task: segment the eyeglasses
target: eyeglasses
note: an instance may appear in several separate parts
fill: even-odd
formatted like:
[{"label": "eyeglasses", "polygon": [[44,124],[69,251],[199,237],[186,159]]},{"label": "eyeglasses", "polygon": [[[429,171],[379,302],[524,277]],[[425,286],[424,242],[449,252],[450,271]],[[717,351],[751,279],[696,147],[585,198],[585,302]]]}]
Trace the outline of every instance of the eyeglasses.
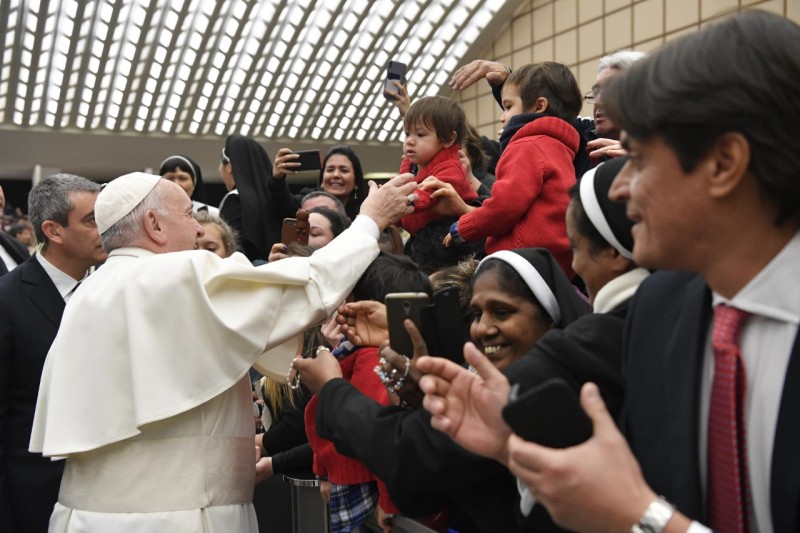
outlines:
[{"label": "eyeglasses", "polygon": [[583,97],[583,98],[586,103],[593,104],[601,93],[602,89],[601,87],[593,87],[591,91],[587,92]]}]

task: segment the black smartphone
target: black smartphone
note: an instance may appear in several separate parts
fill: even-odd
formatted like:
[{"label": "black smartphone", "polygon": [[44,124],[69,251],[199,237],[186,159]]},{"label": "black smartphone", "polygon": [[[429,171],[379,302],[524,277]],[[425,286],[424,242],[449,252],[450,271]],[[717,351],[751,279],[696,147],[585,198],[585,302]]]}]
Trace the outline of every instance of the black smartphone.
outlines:
[{"label": "black smartphone", "polygon": [[390,345],[396,352],[410,358],[414,356],[413,343],[404,326],[404,321],[408,319],[412,320],[420,332],[422,332],[422,312],[429,304],[429,296],[425,293],[391,293],[386,295],[385,300],[389,333]]},{"label": "black smartphone", "polygon": [[397,92],[397,88],[393,83],[395,80],[403,84],[405,83],[405,78],[407,70],[407,65],[401,62],[394,61],[390,61],[387,67],[386,78],[384,82],[384,89],[383,94],[386,99],[391,100],[396,100],[396,97],[395,97],[385,91],[390,90],[393,92]]},{"label": "black smartphone", "polygon": [[308,219],[309,213],[304,210],[298,210],[295,218],[286,218],[283,220],[281,242],[287,246],[293,243],[297,243],[303,245],[307,245],[310,231],[310,224]]},{"label": "black smartphone", "polygon": [[426,343],[429,355],[443,357],[460,364],[464,364],[463,349],[464,345],[468,338],[468,332],[462,320],[458,288],[450,287],[434,292],[433,297],[433,304],[422,310],[422,328],[421,332]]},{"label": "black smartphone", "polygon": [[292,152],[300,156],[292,162],[300,163],[300,166],[295,169],[298,171],[320,170],[322,168],[321,155],[319,150],[307,150],[303,151],[298,151]]},{"label": "black smartphone", "polygon": [[503,418],[516,434],[526,440],[553,448],[564,448],[577,445],[589,439],[593,433],[593,427],[591,421],[580,405],[578,396],[563,379],[553,378],[527,391],[518,397],[519,384],[513,385],[509,397],[509,402],[502,412]]}]

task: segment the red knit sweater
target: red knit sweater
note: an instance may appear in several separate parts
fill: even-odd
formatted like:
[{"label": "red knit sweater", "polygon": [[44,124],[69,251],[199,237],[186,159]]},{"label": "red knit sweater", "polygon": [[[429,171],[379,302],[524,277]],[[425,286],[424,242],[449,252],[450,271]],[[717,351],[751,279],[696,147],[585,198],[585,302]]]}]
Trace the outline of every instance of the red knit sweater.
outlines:
[{"label": "red knit sweater", "polygon": [[[465,202],[469,202],[477,198],[477,194],[472,188],[466,176],[458,155],[459,145],[453,145],[438,152],[424,168],[420,169],[415,178],[416,183],[420,183],[429,176],[434,176],[444,182],[451,184],[459,195]],[[407,215],[401,219],[401,226],[411,234],[415,234],[431,222],[442,217],[434,212],[432,208],[437,201],[431,199],[431,191],[418,190],[414,193],[419,197],[414,205],[414,213]],[[404,156],[400,168],[400,174],[411,172],[412,163]]]},{"label": "red knit sweater", "polygon": [[496,168],[496,181],[492,189],[492,197],[486,200],[480,208],[460,217],[458,224],[458,232],[464,240],[469,242],[487,237],[485,248],[489,254],[499,250],[532,247],[544,247],[550,251],[570,279],[575,275],[571,267],[572,255],[566,232],[566,211],[570,201],[569,190],[576,182],[573,161],[579,145],[579,134],[572,125],[558,118],[546,116],[535,119],[517,131],[502,154]]},{"label": "red knit sweater", "polygon": [[[389,498],[388,491],[384,483],[370,472],[361,462],[337,452],[332,442],[319,436],[316,431],[315,419],[318,396],[314,395],[308,403],[304,414],[306,433],[314,453],[313,470],[316,476],[326,477],[330,482],[341,485],[351,485],[377,481],[379,493],[379,505],[386,513],[398,513],[399,511]],[[364,394],[384,406],[390,404],[389,396],[379,377],[375,374],[374,369],[379,360],[378,349],[374,347],[361,347],[340,361],[343,377]]]}]

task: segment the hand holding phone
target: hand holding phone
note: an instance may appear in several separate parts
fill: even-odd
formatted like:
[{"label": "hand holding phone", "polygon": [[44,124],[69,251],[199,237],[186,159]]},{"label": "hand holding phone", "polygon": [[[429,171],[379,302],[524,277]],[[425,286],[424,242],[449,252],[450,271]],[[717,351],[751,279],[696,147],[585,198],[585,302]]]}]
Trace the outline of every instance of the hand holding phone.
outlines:
[{"label": "hand holding phone", "polygon": [[404,321],[409,318],[414,323],[418,330],[422,332],[422,310],[429,305],[429,296],[424,293],[392,293],[386,295],[385,302],[387,312],[390,346],[395,351],[410,358],[414,355],[414,345],[404,326]]},{"label": "hand holding phone", "polygon": [[387,68],[386,78],[384,84],[383,94],[386,99],[391,100],[396,100],[397,97],[386,92],[388,89],[394,93],[398,90],[394,83],[394,80],[398,80],[401,85],[405,83],[405,77],[407,70],[406,64],[395,61],[390,61]]},{"label": "hand holding phone", "polygon": [[296,243],[304,245],[308,244],[310,224],[308,219],[309,215],[308,211],[302,210],[298,210],[296,214],[296,218],[287,218],[283,220],[281,242],[287,246],[292,243]]},{"label": "hand holding phone", "polygon": [[563,379],[553,378],[526,392],[518,397],[519,384],[514,384],[509,395],[509,401],[502,413],[504,419],[514,432],[523,439],[553,448],[564,448],[578,445],[589,439],[593,433],[593,424],[580,405],[578,396]]}]

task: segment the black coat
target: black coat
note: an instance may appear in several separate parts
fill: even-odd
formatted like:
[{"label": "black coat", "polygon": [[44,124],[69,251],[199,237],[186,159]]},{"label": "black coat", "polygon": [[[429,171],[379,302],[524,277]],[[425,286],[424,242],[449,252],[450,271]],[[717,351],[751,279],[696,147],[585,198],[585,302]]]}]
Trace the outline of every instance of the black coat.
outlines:
[{"label": "black coat", "polygon": [[[626,385],[626,398],[623,410],[622,428],[648,482],[655,492],[663,495],[689,518],[703,522],[705,518],[699,463],[699,409],[702,369],[706,339],[713,315],[710,291],[703,278],[694,273],[661,272],[653,275],[643,283],[632,303],[625,336],[625,359],[623,373]],[[776,532],[800,531],[800,400],[800,335],[795,340],[786,373],[777,422],[770,476],[770,494],[773,525]]]},{"label": "black coat", "polygon": [[65,302],[37,259],[32,257],[0,279],[0,531],[47,531],[50,514],[57,499],[64,462],[51,460],[28,452],[28,448],[43,364],[60,324]]},{"label": "black coat", "polygon": [[[21,243],[18,240],[3,232],[0,232],[0,244],[17,263],[19,265],[29,258],[29,254],[27,248]],[[4,263],[0,267],[0,276],[4,275],[7,271],[7,268]]]},{"label": "black coat", "polygon": [[[357,458],[386,483],[393,501],[405,515],[416,517],[437,511],[450,504],[455,512],[450,526],[461,532],[532,531],[561,531],[552,521],[541,506],[536,506],[524,524],[519,523],[519,497],[514,479],[503,465],[466,451],[448,437],[430,427],[430,415],[425,411],[406,411],[396,407],[382,407],[362,395],[345,380],[332,380],[321,391],[316,420],[319,435],[332,441],[340,453]],[[522,391],[556,377],[564,379],[578,392],[587,380],[597,383],[612,413],[618,413],[623,397],[621,370],[623,329],[628,306],[626,302],[609,313],[584,315],[562,330],[554,329],[545,334],[524,356],[504,371],[511,383],[520,383]]]}]

